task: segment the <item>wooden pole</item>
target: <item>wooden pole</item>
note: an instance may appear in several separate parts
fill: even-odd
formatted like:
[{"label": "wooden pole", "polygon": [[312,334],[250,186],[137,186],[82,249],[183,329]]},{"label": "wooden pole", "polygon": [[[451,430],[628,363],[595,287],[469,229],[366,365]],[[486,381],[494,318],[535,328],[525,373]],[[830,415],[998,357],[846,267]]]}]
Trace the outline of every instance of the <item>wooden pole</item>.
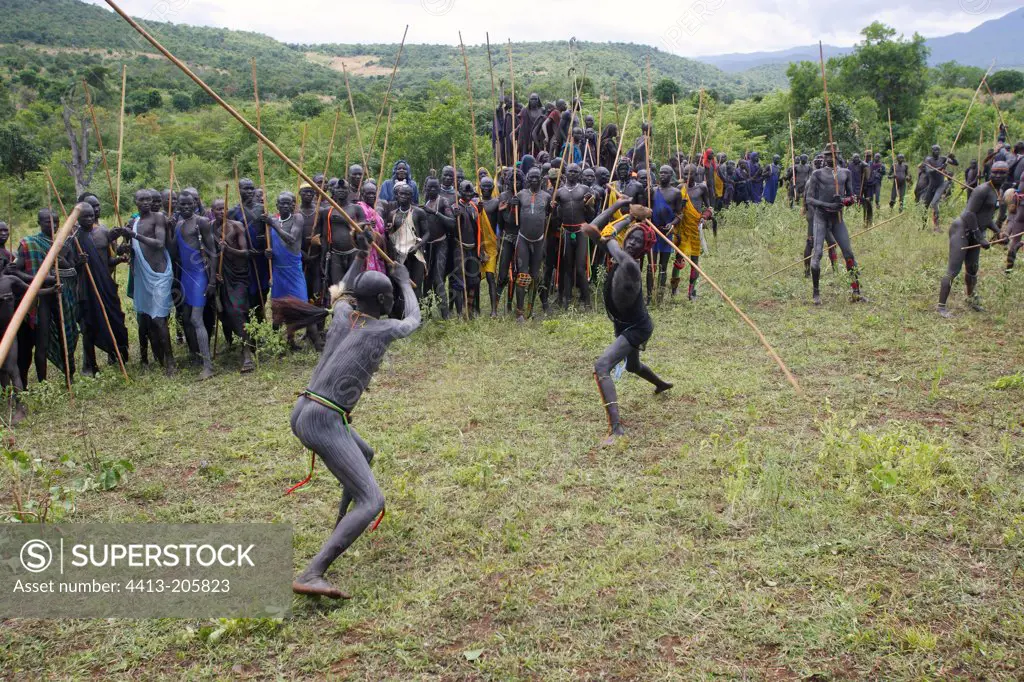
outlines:
[{"label": "wooden pole", "polygon": [[126,79],[127,67],[123,64],[122,73],[122,84],[120,105],[119,126],[119,133],[117,159],[116,183],[114,200],[115,206],[119,206],[120,202],[121,188],[123,150],[125,107],[126,85]]},{"label": "wooden pole", "polygon": [[791,146],[791,163],[792,189],[795,200],[799,195],[797,189],[796,174],[795,151],[795,145],[793,133],[792,115],[788,113],[789,121],[789,130]]},{"label": "wooden pole", "polygon": [[994,107],[997,113],[998,118],[1003,127],[1006,128],[1004,119],[1002,115],[1001,110],[994,94],[991,90],[989,84],[987,83],[987,79],[983,79],[983,83],[992,101]]},{"label": "wooden pole", "polygon": [[966,124],[974,104],[981,90],[982,86],[986,84],[986,80],[988,76],[995,64],[995,60],[994,60],[984,75],[975,92],[972,98],[967,111],[956,136],[950,150],[950,154],[954,152],[957,144]]},{"label": "wooden pole", "polygon": [[597,136],[595,166],[600,167],[600,158],[603,134],[603,113],[605,96],[601,94],[600,99],[599,112],[597,128]]},{"label": "wooden pole", "polygon": [[[515,106],[515,80],[512,57],[512,44],[510,38],[508,41],[508,58],[511,86],[511,99],[512,107],[511,112],[513,120],[512,134],[513,156],[511,165],[512,171],[513,197],[518,193],[516,174],[516,165],[519,159],[517,140],[518,136],[518,117]],[[519,215],[518,208],[513,207],[515,221],[518,225],[519,219]]]},{"label": "wooden pole", "polygon": [[[270,197],[267,191],[265,180],[264,166],[263,147],[262,143],[257,141],[257,161],[260,186],[264,196],[264,213],[268,214],[270,201]],[[259,95],[256,66],[256,58],[251,57],[252,78],[257,120],[256,125],[258,130],[261,130],[261,105]],[[268,250],[271,248],[271,242],[270,227],[268,223],[265,226],[265,238]],[[267,261],[269,281],[273,281],[273,263],[269,258]]]},{"label": "wooden pole", "polygon": [[82,83],[86,101],[95,132],[102,165],[104,170],[109,192],[111,197],[116,224],[118,226],[122,225],[119,209],[115,196],[113,181],[107,160],[98,121],[93,104],[90,91],[86,81],[83,77]]},{"label": "wooden pole", "polygon": [[[53,236],[53,242],[10,321],[0,342],[0,365],[6,360],[21,325],[33,304],[47,274],[55,262],[67,238],[77,222],[82,206],[80,204],[75,206],[72,212],[68,215],[60,229]],[[65,341],[65,353],[68,348]]]},{"label": "wooden pole", "polygon": [[[693,163],[693,158],[696,152],[696,148],[700,126],[700,120],[702,111],[703,97],[703,89],[701,88],[698,92],[698,108],[696,113],[694,137],[691,146],[688,164]],[[689,185],[690,173],[687,173],[686,184]]]},{"label": "wooden pole", "polygon": [[[123,375],[126,381],[131,381],[126,371],[122,355],[112,328],[106,308],[102,300],[88,261],[84,263],[86,274],[101,311]],[[64,218],[68,217],[48,168],[45,172],[50,187],[57,198]],[[84,251],[76,237],[72,235],[71,240],[80,256],[85,256]],[[67,344],[65,339],[65,354]],[[63,329],[63,318],[61,324]],[[63,307],[61,304],[61,312]]]},{"label": "wooden pole", "polygon": [[388,113],[384,141],[381,159],[379,176],[377,182],[377,186],[378,194],[382,183],[385,171],[385,167],[391,121],[392,113],[391,107],[388,107]]},{"label": "wooden pole", "polygon": [[[861,231],[854,234],[850,237],[851,240],[870,231],[887,224],[902,216],[902,213],[875,224]],[[813,256],[808,256],[801,260],[791,264],[764,277],[761,281],[763,281],[804,263],[809,260]]]},{"label": "wooden pole", "polygon": [[[227,223],[229,192],[229,183],[225,183],[224,200],[224,213],[222,221],[221,242],[226,241],[226,229]],[[215,304],[215,317],[213,329],[214,339],[212,358],[216,359],[219,336],[218,327],[218,322],[219,312]],[[217,292],[219,297],[220,287],[220,280],[222,276],[224,257],[224,250],[222,247],[218,256],[217,279]]]},{"label": "wooden pole", "polygon": [[709,277],[698,265],[656,227],[650,221],[646,221],[646,225],[655,231],[658,237],[670,246],[719,293],[722,297],[757,335],[761,343],[781,370],[798,395],[803,396],[803,391],[796,379],[788,368],[757,326],[733,301],[714,280]]},{"label": "wooden pole", "polygon": [[680,179],[682,176],[682,171],[679,167],[680,162],[679,153],[680,142],[679,135],[677,112],[677,106],[675,94],[672,94],[672,101],[673,123],[674,131],[675,149],[673,154],[677,162],[676,166],[679,173]]},{"label": "wooden pole", "polygon": [[[389,98],[402,54],[409,27],[407,23],[403,35],[389,81],[389,83],[384,97],[381,108],[376,119],[374,130],[371,140],[370,150],[374,150],[379,128],[386,107],[390,110],[389,103]],[[370,169],[366,168],[364,172],[368,173]]]},{"label": "wooden pole", "polygon": [[[235,185],[239,192],[239,202],[240,213],[242,218],[243,226],[246,232],[246,238],[249,239],[249,229],[245,207],[243,206],[240,191],[240,181],[237,161],[234,165]],[[266,303],[259,277],[255,277],[261,306],[265,306]]]},{"label": "wooden pole", "polygon": [[[352,116],[356,133],[357,142],[364,169],[364,179],[369,170],[365,148],[363,148],[358,120],[354,106],[354,102],[348,79],[347,70],[343,61],[342,66],[345,83]],[[357,197],[361,186],[354,189]]]},{"label": "wooden pole", "polygon": [[493,138],[492,145],[494,154],[495,180],[497,181],[499,173],[499,156],[498,152],[499,140],[497,133],[497,118],[498,104],[494,79],[492,55],[489,40],[489,33],[486,33],[486,38],[489,72],[491,85],[492,105],[493,109],[492,114],[492,132]]},{"label": "wooden pole", "polygon": [[833,173],[836,195],[840,194],[838,179],[838,164],[832,128],[830,108],[824,59],[823,54],[823,47],[821,41],[819,41],[819,54],[820,66],[823,82],[824,103],[825,105],[830,147],[831,153],[833,160]]},{"label": "wooden pole", "polygon": [[[64,362],[64,375],[68,391],[72,402],[75,398],[70,375],[69,352],[64,321],[63,299],[59,263],[54,264],[54,270],[57,288],[56,299],[62,344],[62,351]],[[48,205],[50,220],[51,234],[53,234],[54,223],[53,219],[52,196],[51,184],[47,184]],[[67,216],[66,212],[62,210],[62,215]],[[59,258],[60,248],[56,252]],[[45,272],[42,268],[39,272]],[[3,357],[6,358],[6,352]]]},{"label": "wooden pole", "polygon": [[[613,80],[613,91],[614,105],[616,125],[618,127],[620,122],[619,111],[619,102],[617,92],[617,82]],[[620,128],[620,136],[623,132]]]},{"label": "wooden pole", "polygon": [[169,194],[166,215],[168,219],[171,219],[173,214],[173,204],[174,186],[175,174],[174,170],[175,162],[175,156],[173,153],[170,158],[169,171],[169,186],[168,184]]},{"label": "wooden pole", "polygon": [[475,118],[475,114],[472,89],[466,53],[461,34],[459,30],[460,47],[462,54],[464,66],[469,106],[471,117],[471,136],[474,158],[473,183],[475,187],[478,183],[479,162]]},{"label": "wooden pole", "polygon": [[[112,0],[104,0],[109,6],[156,49],[180,69],[234,118],[285,163],[288,167],[316,190],[349,224],[352,230],[357,233],[363,230],[325,190],[318,185],[274,143],[233,108],[189,68],[169,51]],[[380,257],[388,264],[394,264],[393,260],[378,246],[374,243]]]},{"label": "wooden pole", "polygon": [[[469,310],[471,305],[466,278],[465,261],[461,222],[461,216],[456,214],[456,235],[459,251],[463,289],[463,305],[464,318],[468,323],[470,316]],[[453,173],[455,173],[457,168],[456,152],[454,142],[452,145],[452,163]],[[456,205],[458,205],[459,200],[459,188],[456,186]]]},{"label": "wooden pole", "polygon": [[323,173],[326,181],[329,170],[330,163],[335,144],[335,140],[338,123],[340,115],[340,107],[336,109],[336,114],[333,125]]},{"label": "wooden pole", "polygon": [[[308,124],[303,123],[300,149],[299,167],[304,169],[306,147],[308,131]],[[299,188],[301,185],[301,179],[297,181],[296,197],[298,196]]]},{"label": "wooden pole", "polygon": [[651,62],[650,55],[647,55],[646,60],[646,64],[648,87],[648,121],[653,122],[653,93],[651,69]]}]

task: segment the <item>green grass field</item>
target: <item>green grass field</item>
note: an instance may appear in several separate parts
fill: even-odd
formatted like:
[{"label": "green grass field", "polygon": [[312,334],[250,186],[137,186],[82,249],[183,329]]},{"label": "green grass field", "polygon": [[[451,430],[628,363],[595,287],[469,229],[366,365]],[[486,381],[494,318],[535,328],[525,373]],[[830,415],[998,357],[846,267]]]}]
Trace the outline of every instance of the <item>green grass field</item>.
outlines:
[{"label": "green grass field", "polygon": [[[509,319],[427,324],[410,339],[394,345],[353,423],[379,453],[373,465],[389,504],[379,531],[360,539],[328,575],[356,598],[340,604],[297,599],[284,622],[232,620],[8,620],[0,624],[0,676],[9,678],[264,679],[694,680],[1017,679],[1024,673],[1024,376],[1024,271],[1004,277],[1002,248],[983,253],[980,289],[987,313],[967,312],[960,277],[951,299],[954,321],[933,312],[947,251],[945,236],[923,229],[915,212],[854,241],[870,305],[849,304],[845,273],[823,275],[824,307],[810,306],[810,286],[799,267],[768,281],[765,275],[802,256],[805,222],[783,207],[733,210],[703,266],[761,327],[807,391],[799,399],[750,331],[705,284],[699,302],[666,304],[653,310],[656,330],[644,360],[677,387],[654,399],[648,385],[626,374],[618,386],[629,439],[613,450],[596,447],[607,427],[592,376],[592,363],[610,340],[611,325],[602,314],[569,313],[517,326]],[[15,435],[18,446],[54,469],[61,454],[80,462],[130,460],[135,470],[111,490],[81,493],[64,522],[269,522],[294,524],[296,570],[316,552],[334,520],[339,486],[320,465],[313,483],[287,499],[281,492],[305,476],[309,459],[289,430],[288,415],[316,360],[311,352],[264,360],[255,375],[237,375],[238,351],[220,356],[216,379],[198,384],[196,368],[169,380],[156,370],[141,372],[134,347],[128,388],[113,369],[78,384],[74,406],[59,386],[32,390],[32,414]],[[0,509],[11,507],[12,477],[5,471]]]}]

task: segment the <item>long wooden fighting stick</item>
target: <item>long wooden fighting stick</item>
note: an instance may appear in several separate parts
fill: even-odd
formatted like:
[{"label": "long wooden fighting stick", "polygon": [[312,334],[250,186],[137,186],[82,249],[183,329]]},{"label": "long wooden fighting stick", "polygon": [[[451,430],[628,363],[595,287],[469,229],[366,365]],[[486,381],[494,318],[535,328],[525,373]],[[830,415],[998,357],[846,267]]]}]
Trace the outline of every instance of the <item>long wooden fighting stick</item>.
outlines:
[{"label": "long wooden fighting stick", "polygon": [[[876,223],[865,229],[850,236],[851,240],[857,237],[894,221],[903,214],[898,214],[883,221]],[[813,257],[808,256],[800,260],[770,274],[761,279],[761,281],[769,279],[774,276],[805,263]],[[834,246],[830,246],[829,249],[835,248]]]},{"label": "long wooden fighting stick", "polygon": [[459,30],[460,47],[462,54],[464,66],[469,106],[471,117],[471,135],[474,158],[474,187],[478,182],[479,164],[477,138],[476,133],[475,114],[472,89],[466,53],[461,34]]},{"label": "long wooden fighting stick", "polygon": [[169,220],[173,215],[173,204],[175,176],[175,155],[172,153],[169,163],[169,181],[168,185],[169,193],[166,215]]},{"label": "long wooden fighting stick", "polygon": [[992,101],[994,107],[997,113],[1000,123],[1004,129],[1006,129],[1005,120],[1004,120],[997,100],[986,79],[983,82],[988,93]]},{"label": "long wooden fighting stick", "polygon": [[[304,169],[306,147],[308,131],[308,124],[303,123],[300,148],[299,167]],[[301,180],[297,180],[296,197],[298,193],[301,186]]]},{"label": "long wooden fighting stick", "polygon": [[[698,108],[696,113],[694,137],[691,146],[688,165],[693,162],[693,159],[696,152],[698,136],[700,131],[700,120],[702,111],[703,99],[703,89],[700,89],[698,95]],[[690,172],[687,173],[686,182],[687,186],[689,185],[690,177]]]},{"label": "long wooden fighting stick", "polygon": [[[88,261],[85,261],[84,268],[88,279],[101,311],[123,375],[126,381],[130,382],[124,363],[123,358],[111,325],[107,311],[99,291]],[[46,169],[45,174],[49,184],[58,202],[63,217],[67,217],[67,212],[48,169]],[[85,256],[85,252],[73,234],[71,240],[74,245],[79,256]]]},{"label": "long wooden fighting stick", "polygon": [[[364,169],[363,179],[370,171],[367,159],[366,150],[363,148],[358,120],[354,106],[354,101],[351,90],[348,77],[347,70],[343,61],[342,66],[344,79],[352,117],[356,133],[357,142]],[[354,188],[355,196],[359,197],[359,192],[361,189],[361,183],[359,187]]]},{"label": "long wooden fighting stick", "polygon": [[644,223],[655,232],[657,236],[674,249],[676,253],[680,256],[710,284],[735,311],[742,319],[756,334],[761,342],[799,396],[804,396],[803,391],[796,379],[789,369],[758,327],[734,302],[721,288],[718,284],[705,273],[699,266],[652,223],[648,220]]},{"label": "long wooden fighting stick", "polygon": [[[328,173],[332,154],[334,149],[337,128],[340,115],[340,107],[337,107],[335,116],[325,162],[323,174],[325,181]],[[319,226],[320,214],[320,209],[322,202],[322,198],[318,197],[316,202],[311,235],[317,235],[317,230]],[[308,257],[309,253],[304,253]],[[311,243],[310,249],[313,247]]]},{"label": "long wooden fighting stick", "polygon": [[[104,0],[109,6],[156,49],[180,69],[204,91],[260,141],[306,182],[312,186],[349,224],[352,230],[357,233],[363,230],[324,189],[318,185],[273,142],[247,120],[212,89],[187,66],[177,58],[112,0]],[[394,261],[375,242],[371,242],[378,251],[378,255],[387,263],[393,265]]]},{"label": "long wooden fighting stick", "polygon": [[392,110],[389,106],[388,111],[382,154],[379,174],[376,187],[377,186],[378,194],[383,181],[389,138],[392,114]]},{"label": "long wooden fighting stick", "polygon": [[[462,235],[461,216],[457,213],[455,216],[455,224],[460,260],[462,279],[464,304],[463,308],[465,320],[468,322],[470,317],[469,312],[470,305],[468,287],[466,276],[465,263],[465,254]],[[452,163],[453,173],[457,172],[457,163],[455,146],[453,142],[451,150],[452,152]],[[459,196],[459,188],[456,186],[456,208],[458,208]]]},{"label": "long wooden fighting stick", "polygon": [[[87,105],[95,132],[101,160],[112,201],[114,214],[117,227],[122,226],[118,205],[115,197],[113,181],[107,160],[100,129],[92,100],[91,94],[86,80],[83,78],[82,83]],[[113,251],[112,246],[108,245],[108,248]]]},{"label": "long wooden fighting stick", "polygon": [[[371,140],[370,150],[374,150],[380,125],[385,109],[390,109],[389,104],[390,95],[402,54],[409,27],[408,23],[403,33],[403,37],[400,43],[399,49],[392,71],[382,104],[381,108],[376,118],[374,130]],[[368,173],[370,169],[366,168],[364,172]]]},{"label": "long wooden fighting stick", "polygon": [[995,63],[995,59],[983,76],[972,98],[964,118],[952,145],[950,149],[950,154],[954,153],[958,142],[966,124],[972,109],[977,98],[980,93],[982,86],[986,84],[986,80],[989,74],[994,67]]},{"label": "long wooden fighting stick", "polygon": [[833,164],[832,171],[834,179],[836,196],[840,195],[840,191],[838,179],[838,163],[832,128],[829,98],[827,86],[827,82],[823,52],[823,47],[821,41],[819,41],[819,56],[823,85],[824,100],[829,138],[830,149],[833,160]]},{"label": "long wooden fighting stick", "polygon": [[[519,159],[517,139],[519,118],[516,112],[515,103],[515,80],[512,57],[512,44],[510,38],[508,41],[508,58],[511,86],[511,102],[512,106],[511,113],[513,121],[512,134],[513,156],[511,165],[512,171],[513,197],[518,194],[516,171],[516,166]],[[519,213],[518,208],[513,207],[513,213],[515,218],[515,222],[518,226],[519,220]]]},{"label": "long wooden fighting stick", "polygon": [[493,137],[494,136],[492,145],[494,154],[495,178],[497,180],[499,173],[499,159],[498,148],[500,141],[497,133],[498,127],[498,104],[494,78],[492,57],[489,39],[489,33],[485,33],[487,50],[489,72],[491,87],[492,105],[493,109],[492,114],[493,121],[492,126]]},{"label": "long wooden fighting stick", "polygon": [[[55,278],[57,287],[56,302],[58,313],[58,321],[60,325],[60,336],[62,343],[62,351],[64,362],[64,375],[68,391],[73,402],[75,398],[70,375],[69,352],[65,324],[62,287],[60,273],[59,260],[54,267]],[[49,219],[52,236],[54,226],[52,200],[53,194],[49,183],[47,189]]]},{"label": "long wooden fighting stick", "polygon": [[[220,241],[226,243],[226,230],[228,218],[229,183],[225,183],[224,202],[221,237]],[[218,330],[218,323],[219,309],[215,304],[214,309],[215,314],[213,327],[214,331],[214,341],[212,358],[216,359],[219,335]],[[223,268],[225,249],[221,248],[218,258],[217,275],[217,286],[218,296],[220,290]]]},{"label": "long wooden fighting stick", "polygon": [[794,199],[798,197],[796,174],[795,147],[793,131],[792,117],[791,113],[788,114],[789,120],[789,131],[791,146],[791,174],[792,190]]},{"label": "long wooden fighting stick", "polygon": [[[249,239],[249,228],[247,220],[247,216],[240,192],[240,181],[237,160],[234,165],[235,187],[239,189],[239,207],[243,225],[246,232],[246,238]],[[260,279],[257,275],[254,277],[257,287],[261,307],[265,306],[266,302]],[[224,208],[227,212],[227,207]]]},{"label": "long wooden fighting stick", "polygon": [[603,113],[605,97],[601,94],[599,101],[600,102],[597,129],[597,138],[595,158],[595,166],[600,168],[600,160],[603,132]]},{"label": "long wooden fighting stick", "polygon": [[[60,229],[53,236],[53,242],[9,322],[0,342],[0,366],[6,361],[21,325],[29,312],[48,273],[55,264],[56,259],[68,237],[76,224],[83,205],[79,204],[75,206],[70,215],[68,215]],[[64,368],[68,369],[68,364],[66,359]],[[66,354],[67,346],[65,341],[64,347]],[[59,309],[63,308],[62,304]]]},{"label": "long wooden fighting stick", "polygon": [[124,131],[126,84],[127,67],[123,64],[122,73],[122,84],[120,104],[119,127],[116,180],[115,195],[113,199],[116,207],[120,205],[121,186]]},{"label": "long wooden fighting stick", "polygon": [[[628,124],[632,104],[631,102],[627,110],[623,127],[619,132],[619,140],[615,158],[611,169],[612,177],[611,181],[613,184],[617,180],[615,176],[621,154],[624,138],[625,140],[625,128]],[[610,191],[606,195],[605,205],[602,210],[609,208],[612,204]]]},{"label": "long wooden fighting stick", "polygon": [[[257,161],[260,186],[264,196],[264,213],[268,211],[270,198],[267,192],[265,180],[264,166],[263,147],[261,142],[257,142]],[[253,87],[256,110],[256,128],[261,131],[261,105],[259,95],[256,66],[256,59],[252,56],[251,61]],[[265,224],[265,233],[266,247],[269,251],[271,247],[271,232],[269,224]],[[273,261],[267,258],[268,274],[269,282],[273,280]],[[257,275],[256,280],[260,279]],[[241,209],[243,213],[245,209]]]}]

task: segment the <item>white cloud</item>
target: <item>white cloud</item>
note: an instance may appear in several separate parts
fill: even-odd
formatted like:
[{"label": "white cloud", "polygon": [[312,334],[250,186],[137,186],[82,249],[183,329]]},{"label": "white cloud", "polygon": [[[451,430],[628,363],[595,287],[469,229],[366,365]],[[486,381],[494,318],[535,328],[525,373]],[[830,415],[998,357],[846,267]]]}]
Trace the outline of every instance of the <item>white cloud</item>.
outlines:
[{"label": "white cloud", "polygon": [[[492,42],[578,39],[589,41],[617,41],[649,44],[683,56],[774,50],[823,41],[834,45],[850,45],[858,40],[860,29],[877,19],[908,35],[918,32],[929,37],[967,30],[1020,6],[1018,0],[960,0],[951,4],[932,0],[841,0],[650,0],[638,5],[609,0],[551,0],[535,5],[531,15],[506,3],[487,3],[476,0],[308,0],[293,4],[271,0],[120,0],[119,5],[135,17],[254,31],[291,43],[397,43],[407,22],[410,26],[408,42],[457,44],[460,29],[467,44],[482,44],[487,30]],[[86,0],[105,7],[103,0]]]}]

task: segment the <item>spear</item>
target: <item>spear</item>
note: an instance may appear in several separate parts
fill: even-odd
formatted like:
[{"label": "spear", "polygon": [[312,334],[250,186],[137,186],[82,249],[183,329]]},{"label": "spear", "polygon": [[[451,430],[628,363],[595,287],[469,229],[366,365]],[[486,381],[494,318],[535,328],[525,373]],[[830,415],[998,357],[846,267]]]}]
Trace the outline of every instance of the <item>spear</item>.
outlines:
[{"label": "spear", "polygon": [[[458,32],[460,43],[460,47],[462,54],[464,65],[469,106],[471,117],[471,137],[473,146],[474,162],[474,177],[479,173],[479,163],[476,134],[475,113],[474,109],[472,88],[470,78],[466,53],[461,34],[461,31]],[[474,186],[478,183],[474,182]]]},{"label": "spear", "polygon": [[[76,224],[83,205],[78,203],[67,217],[61,227],[53,236],[53,242],[9,322],[0,342],[0,366],[5,362],[21,325],[33,304],[49,271],[53,266],[67,238]],[[67,345],[65,341],[64,347],[66,355]],[[65,359],[65,369],[69,364]],[[57,308],[62,311],[62,305]]]},{"label": "spear", "polygon": [[[122,355],[111,325],[107,311],[102,299],[88,261],[85,261],[84,268],[88,279],[101,311],[122,373],[126,381],[130,381],[124,363]],[[60,205],[62,215],[66,218],[67,214],[48,168],[45,173],[50,186]],[[76,248],[77,253],[81,256],[85,256],[84,251],[76,237],[72,236],[72,242]],[[65,339],[65,356],[67,352],[67,344]],[[61,324],[63,330],[63,318]],[[64,308],[61,303],[60,308]]]},{"label": "spear", "polygon": [[123,154],[125,99],[126,91],[126,79],[127,67],[123,64],[122,73],[122,84],[120,105],[119,126],[119,134],[117,158],[116,187],[114,200],[115,206],[119,206],[120,201],[121,183],[121,179],[122,175],[121,171]]},{"label": "spear", "polygon": [[[353,119],[360,155],[364,169],[364,175],[369,172],[369,167],[367,161],[367,156],[362,144],[360,131],[358,121],[355,110],[353,96],[350,88],[347,70],[343,61],[342,65],[344,78],[351,112]],[[354,189],[357,197],[361,186]]]},{"label": "spear", "polygon": [[733,301],[721,288],[717,283],[713,280],[688,256],[656,227],[649,220],[644,223],[656,233],[658,237],[670,246],[694,269],[711,285],[757,335],[761,343],[765,347],[769,354],[783,372],[786,378],[800,396],[804,395],[803,391],[796,379],[788,368],[757,326]]},{"label": "spear", "polygon": [[[112,0],[104,0],[109,6],[156,49],[180,69],[245,128],[264,144],[290,168],[315,189],[349,224],[352,230],[357,233],[363,230],[327,192],[313,182],[309,176],[281,151],[279,147],[233,108],[188,67],[170,52]],[[387,264],[394,264],[393,260],[378,246],[374,243],[379,255]]]},{"label": "spear", "polygon": [[[375,126],[371,142],[370,149],[374,150],[380,124],[385,110],[388,106],[390,94],[395,78],[403,50],[409,26],[407,23],[402,38],[387,88],[381,108],[376,119]],[[366,173],[370,170],[366,168]]]},{"label": "spear", "polygon": [[[63,294],[61,290],[61,283],[59,263],[55,263],[54,270],[58,292],[56,295],[56,299],[62,344],[62,350],[64,362],[64,375],[71,400],[74,401],[75,397],[70,376],[69,352],[65,325],[63,299]],[[48,205],[50,226],[52,235],[54,224],[53,217],[51,184],[47,184]],[[57,249],[58,256],[63,245]],[[38,273],[45,272],[42,267]],[[58,201],[62,201],[58,195]]]}]

